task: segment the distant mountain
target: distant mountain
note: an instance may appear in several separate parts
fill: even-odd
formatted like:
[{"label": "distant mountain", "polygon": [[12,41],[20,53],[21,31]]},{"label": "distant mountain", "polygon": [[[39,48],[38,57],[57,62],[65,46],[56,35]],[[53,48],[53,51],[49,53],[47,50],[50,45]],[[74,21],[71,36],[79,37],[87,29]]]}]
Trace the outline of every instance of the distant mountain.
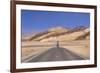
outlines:
[{"label": "distant mountain", "polygon": [[44,39],[50,38],[51,37],[55,37],[63,33],[65,33],[69,31],[68,29],[61,27],[54,27],[52,28],[51,28],[46,31],[40,33],[32,37],[30,40],[39,41],[40,41]]},{"label": "distant mountain", "polygon": [[74,28],[70,31],[67,33],[74,33],[72,32],[82,31],[88,27],[82,26],[78,26]]},{"label": "distant mountain", "polygon": [[22,41],[63,41],[76,40],[86,39],[86,37],[89,38],[89,32],[90,34],[89,28],[82,26],[76,27],[73,29],[66,28],[59,26],[55,27],[54,27],[47,30],[43,32],[41,32],[37,34],[33,35],[30,37],[26,39],[24,37],[24,40],[22,36]]},{"label": "distant mountain", "polygon": [[90,32],[88,28],[86,30],[85,28],[83,35],[80,35],[80,36],[75,39],[77,40],[88,39],[90,39]]}]

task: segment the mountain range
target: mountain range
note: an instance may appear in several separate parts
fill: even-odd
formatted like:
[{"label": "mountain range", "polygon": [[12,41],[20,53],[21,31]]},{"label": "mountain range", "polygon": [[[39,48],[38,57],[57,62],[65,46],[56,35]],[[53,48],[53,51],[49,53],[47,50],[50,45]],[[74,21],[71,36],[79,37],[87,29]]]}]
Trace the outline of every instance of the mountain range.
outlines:
[{"label": "mountain range", "polygon": [[44,41],[42,42],[49,41],[67,41],[76,40],[80,40],[89,39],[90,37],[90,31],[88,27],[83,26],[79,26],[72,29],[67,28],[59,26],[55,27],[53,27],[45,31],[39,33],[26,36],[22,37],[22,41]]}]

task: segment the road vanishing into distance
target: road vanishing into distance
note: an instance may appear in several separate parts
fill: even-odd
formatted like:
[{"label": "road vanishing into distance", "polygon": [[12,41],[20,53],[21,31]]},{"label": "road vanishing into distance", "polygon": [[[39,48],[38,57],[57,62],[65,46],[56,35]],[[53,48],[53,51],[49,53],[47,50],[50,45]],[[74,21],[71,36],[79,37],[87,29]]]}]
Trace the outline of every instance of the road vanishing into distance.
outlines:
[{"label": "road vanishing into distance", "polygon": [[64,48],[60,47],[54,47],[52,48],[51,48],[48,50],[42,53],[37,56],[36,57],[32,56],[29,58],[28,62],[44,62],[57,61],[65,61],[78,60],[84,60],[84,58],[83,58],[68,50]]}]

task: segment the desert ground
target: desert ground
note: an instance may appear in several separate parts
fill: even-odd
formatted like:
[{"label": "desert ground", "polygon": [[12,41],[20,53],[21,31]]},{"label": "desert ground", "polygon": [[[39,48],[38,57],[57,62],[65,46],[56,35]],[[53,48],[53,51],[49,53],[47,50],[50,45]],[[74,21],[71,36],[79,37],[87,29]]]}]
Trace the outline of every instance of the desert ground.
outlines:
[{"label": "desert ground", "polygon": [[[22,61],[28,60],[26,59],[29,58],[29,57],[34,55],[35,56],[40,54],[50,49],[51,49],[51,48],[56,46],[56,42],[22,42],[23,46],[22,44]],[[77,41],[73,41],[59,42],[59,46],[64,48],[72,52],[85,59],[89,59],[90,53],[90,51],[89,40],[79,40]]]},{"label": "desert ground", "polygon": [[30,58],[28,57],[35,55],[33,56],[37,55],[42,54],[40,53],[44,52],[49,49],[53,47],[54,45],[55,47],[55,43],[51,42],[44,42],[46,43],[41,42],[37,42],[31,41],[33,42],[22,42],[22,49],[21,47],[22,52],[21,50],[22,56],[22,61],[26,60],[28,58]]},{"label": "desert ground", "polygon": [[89,43],[90,45],[89,40],[80,40],[76,41],[65,42],[63,42],[67,44],[63,45],[61,41],[61,47],[67,48],[66,49],[71,51],[84,58],[89,59],[90,55],[90,48]]},{"label": "desert ground", "polygon": [[[38,56],[40,57],[36,58],[37,59],[41,57],[38,55],[42,55],[44,53],[45,55],[43,55],[43,59],[46,55],[46,58],[48,55],[48,59],[50,57],[52,60],[51,56],[52,57],[50,54],[54,55],[56,55],[54,54],[59,55],[59,59],[61,56],[61,55],[60,55],[62,51],[63,51],[63,52],[67,50],[67,53],[63,54],[65,55],[62,55],[62,57],[65,56],[65,57],[69,55],[70,58],[72,55],[73,60],[76,57],[76,60],[78,57],[78,59],[82,58],[85,59],[89,59],[90,55],[90,33],[89,28],[83,27],[78,27],[74,29],[72,29],[72,30],[61,27],[56,27],[54,28],[48,29],[48,30],[37,34],[22,38],[22,43],[21,47],[22,47],[21,49],[22,62],[27,62],[32,58],[34,58]],[[72,53],[68,54],[68,52],[69,50]],[[74,57],[74,55],[78,55],[77,56]],[[60,53],[56,53],[56,51],[58,52]],[[66,60],[65,58],[62,59]],[[58,43],[59,47],[57,45]],[[46,53],[50,53],[48,54]],[[50,50],[51,49],[53,50]],[[60,50],[61,49],[63,50]],[[55,57],[56,59],[56,56]]]}]

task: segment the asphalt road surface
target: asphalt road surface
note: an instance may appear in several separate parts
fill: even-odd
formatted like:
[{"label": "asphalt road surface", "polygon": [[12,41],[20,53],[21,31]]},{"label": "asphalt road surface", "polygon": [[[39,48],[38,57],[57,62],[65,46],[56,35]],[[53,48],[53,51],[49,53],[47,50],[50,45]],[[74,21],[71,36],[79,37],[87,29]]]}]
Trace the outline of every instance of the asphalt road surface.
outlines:
[{"label": "asphalt road surface", "polygon": [[42,53],[39,55],[35,57],[33,55],[33,59],[31,56],[31,59],[27,62],[44,62],[57,61],[65,61],[78,60],[84,60],[84,58],[82,58],[74,53],[71,52],[71,51],[64,49],[66,48],[58,47],[54,47],[48,50],[43,53]]}]

